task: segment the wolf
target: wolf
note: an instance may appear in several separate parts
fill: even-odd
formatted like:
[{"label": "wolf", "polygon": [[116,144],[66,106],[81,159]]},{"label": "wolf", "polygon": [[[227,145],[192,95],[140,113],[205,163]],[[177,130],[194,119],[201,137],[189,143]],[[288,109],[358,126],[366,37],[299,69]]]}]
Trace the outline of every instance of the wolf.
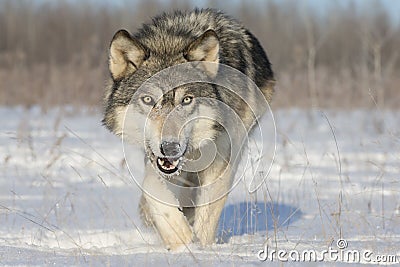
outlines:
[{"label": "wolf", "polygon": [[[145,153],[145,173],[142,186],[143,192],[139,206],[144,222],[155,227],[168,250],[176,250],[193,242],[199,242],[203,247],[215,243],[218,222],[233,181],[241,153],[243,140],[266,110],[265,104],[270,102],[273,94],[275,81],[270,61],[257,38],[238,21],[220,11],[212,9],[195,9],[191,11],[177,11],[161,14],[132,34],[123,29],[116,32],[109,46],[109,58],[110,84],[105,91],[103,124],[113,133],[139,146]],[[237,78],[242,75],[250,81]],[[189,74],[194,81],[186,79]]]}]

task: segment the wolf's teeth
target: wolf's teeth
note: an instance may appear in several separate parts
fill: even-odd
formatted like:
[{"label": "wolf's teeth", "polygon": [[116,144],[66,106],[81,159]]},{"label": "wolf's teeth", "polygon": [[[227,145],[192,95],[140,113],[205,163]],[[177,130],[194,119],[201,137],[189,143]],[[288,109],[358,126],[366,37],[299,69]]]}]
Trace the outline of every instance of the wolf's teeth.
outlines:
[{"label": "wolf's teeth", "polygon": [[162,158],[161,157],[156,159],[158,160],[156,161],[159,169],[163,172],[167,172],[166,176],[167,175],[178,175],[180,174],[182,170],[182,166],[186,160],[184,157],[176,158],[178,159]]}]

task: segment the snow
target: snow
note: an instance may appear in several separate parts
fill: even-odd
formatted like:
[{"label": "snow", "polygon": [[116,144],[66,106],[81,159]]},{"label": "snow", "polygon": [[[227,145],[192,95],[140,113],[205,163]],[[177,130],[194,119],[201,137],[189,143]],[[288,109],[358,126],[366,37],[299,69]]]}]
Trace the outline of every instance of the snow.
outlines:
[{"label": "snow", "polygon": [[[345,239],[349,249],[362,251],[369,250],[375,255],[394,255],[400,258],[400,112],[384,110],[302,110],[294,109],[274,111],[276,126],[276,153],[269,176],[256,193],[250,194],[248,190],[253,168],[258,163],[267,169],[273,157],[274,131],[271,117],[261,123],[262,140],[255,132],[250,139],[250,164],[245,166],[245,176],[232,191],[220,220],[218,243],[205,249],[194,243],[179,252],[170,252],[164,249],[156,233],[142,224],[137,209],[141,192],[137,184],[142,176],[143,155],[135,150],[127,158],[129,167],[135,171],[133,178],[126,167],[121,141],[101,126],[100,111],[84,111],[75,113],[66,107],[43,112],[38,107],[27,110],[20,108],[0,108],[0,266],[85,265],[140,265],[144,266],[187,265],[193,264],[205,266],[262,265],[271,264],[270,259],[263,263],[257,257],[258,251],[265,248],[290,251],[337,249],[336,240]],[[255,158],[255,151],[261,144],[265,149],[263,158]],[[375,263],[362,258],[360,264]],[[346,264],[346,260],[338,260],[335,265]],[[279,259],[274,259],[272,264],[279,265]],[[289,260],[288,265],[299,264]]]}]

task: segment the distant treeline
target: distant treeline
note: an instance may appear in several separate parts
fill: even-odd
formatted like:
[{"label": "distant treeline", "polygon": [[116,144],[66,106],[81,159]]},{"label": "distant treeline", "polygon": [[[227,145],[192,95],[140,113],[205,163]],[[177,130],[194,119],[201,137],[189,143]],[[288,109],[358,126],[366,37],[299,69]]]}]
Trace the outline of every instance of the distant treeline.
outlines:
[{"label": "distant treeline", "polygon": [[[366,1],[360,7],[350,1],[346,6],[331,0],[324,11],[307,6],[301,1],[242,1],[200,1],[202,7],[211,7],[220,9],[241,21],[258,37],[272,61],[277,80],[277,93],[273,106],[280,107],[371,107],[376,106],[392,108],[400,108],[400,57],[400,26],[392,21],[387,11],[379,1]],[[0,0],[0,105],[40,105],[45,108],[64,104],[80,106],[85,105],[100,106],[104,86],[108,77],[107,66],[107,49],[114,32],[121,28],[134,32],[141,24],[160,12],[176,9],[191,9],[197,6],[195,1],[157,0],[131,2],[127,1],[115,5],[94,1],[30,1]]]}]

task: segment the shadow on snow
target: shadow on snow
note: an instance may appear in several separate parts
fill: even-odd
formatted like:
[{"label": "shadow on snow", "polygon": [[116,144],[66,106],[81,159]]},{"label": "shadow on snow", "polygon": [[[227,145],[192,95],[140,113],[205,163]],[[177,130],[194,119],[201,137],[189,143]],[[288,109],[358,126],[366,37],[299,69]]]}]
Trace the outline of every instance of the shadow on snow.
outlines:
[{"label": "shadow on snow", "polygon": [[218,243],[227,243],[232,236],[238,236],[246,234],[251,234],[268,230],[272,230],[276,227],[279,228],[288,226],[302,216],[302,213],[299,208],[283,204],[266,202],[242,202],[234,204],[230,204],[223,209],[218,226],[218,234],[217,232]]}]

